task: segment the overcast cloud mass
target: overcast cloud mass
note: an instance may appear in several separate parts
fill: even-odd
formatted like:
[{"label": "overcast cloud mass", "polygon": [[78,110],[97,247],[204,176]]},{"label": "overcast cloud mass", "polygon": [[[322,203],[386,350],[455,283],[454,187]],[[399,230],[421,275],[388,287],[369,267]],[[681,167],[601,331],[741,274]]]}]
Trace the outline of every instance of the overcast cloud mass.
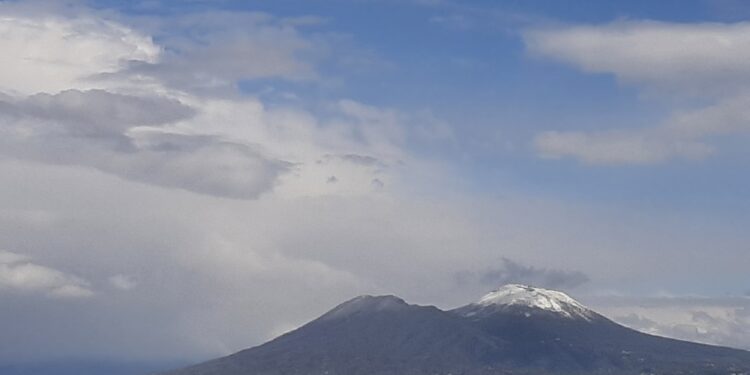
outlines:
[{"label": "overcast cloud mass", "polygon": [[736,17],[750,14],[750,7],[734,11],[702,1],[647,6],[631,1],[615,8],[588,4],[577,11],[539,2],[510,5],[469,2],[312,1],[308,2],[158,1],[80,1],[0,1],[0,236],[0,363],[80,359],[131,361],[197,361],[244,349],[301,325],[344,300],[360,294],[396,294],[410,302],[450,308],[470,302],[503,283],[519,282],[563,290],[620,323],[655,334],[750,349],[750,308],[748,266],[750,99],[750,24]]}]

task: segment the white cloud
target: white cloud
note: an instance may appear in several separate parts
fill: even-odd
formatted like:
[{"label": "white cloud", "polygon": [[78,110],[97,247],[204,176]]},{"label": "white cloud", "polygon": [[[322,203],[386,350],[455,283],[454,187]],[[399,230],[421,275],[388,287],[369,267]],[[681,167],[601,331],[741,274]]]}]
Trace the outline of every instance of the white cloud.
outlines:
[{"label": "white cloud", "polygon": [[530,52],[572,64],[588,72],[597,73],[612,73],[624,82],[652,86],[663,89],[680,89],[703,95],[717,88],[726,93],[727,88],[750,83],[747,78],[750,68],[746,63],[750,57],[750,23],[743,22],[731,24],[711,23],[673,23],[649,21],[618,21],[602,25],[592,25],[530,30],[524,33],[524,39]]},{"label": "white cloud", "polygon": [[688,105],[676,110],[665,119],[651,128],[589,131],[550,131],[537,134],[533,145],[541,157],[551,158],[571,157],[589,164],[656,164],[678,159],[696,160],[705,158],[721,148],[716,136],[750,133],[750,119],[746,89],[750,83],[750,68],[746,63],[750,57],[750,23],[721,24],[717,23],[688,24],[642,21],[618,21],[602,25],[573,26],[530,30],[524,33],[524,39],[530,52],[537,55],[573,64],[588,73],[613,73],[620,81],[678,99],[688,95],[709,102],[704,106]]},{"label": "white cloud", "polygon": [[88,282],[76,276],[51,268],[32,263],[29,257],[23,255],[5,251],[0,251],[0,290],[7,290],[24,293],[43,294],[51,297],[68,298],[78,298],[91,297],[95,293],[91,290]]},{"label": "white cloud", "polygon": [[0,55],[0,90],[20,94],[31,94],[41,92],[54,93],[75,88],[84,89],[99,87],[103,84],[92,79],[99,73],[117,72],[129,61],[157,62],[161,49],[155,45],[150,38],[128,28],[113,22],[87,16],[71,18],[63,18],[48,14],[31,18],[12,12],[8,12],[10,5],[0,4],[0,50],[13,52]]}]

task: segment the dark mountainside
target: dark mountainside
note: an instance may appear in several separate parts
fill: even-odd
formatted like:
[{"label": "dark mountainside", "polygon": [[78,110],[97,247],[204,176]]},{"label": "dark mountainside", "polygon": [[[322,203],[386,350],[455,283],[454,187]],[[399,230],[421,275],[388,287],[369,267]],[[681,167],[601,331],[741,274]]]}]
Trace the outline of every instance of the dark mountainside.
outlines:
[{"label": "dark mountainside", "polygon": [[431,306],[410,305],[395,296],[361,296],[344,303],[304,326],[264,344],[232,355],[180,370],[168,372],[162,375],[327,375],[546,374],[750,374],[750,352],[734,349],[687,342],[644,334],[617,324],[585,307],[563,293],[520,285],[507,285],[485,296],[478,302],[450,311],[443,311]]}]

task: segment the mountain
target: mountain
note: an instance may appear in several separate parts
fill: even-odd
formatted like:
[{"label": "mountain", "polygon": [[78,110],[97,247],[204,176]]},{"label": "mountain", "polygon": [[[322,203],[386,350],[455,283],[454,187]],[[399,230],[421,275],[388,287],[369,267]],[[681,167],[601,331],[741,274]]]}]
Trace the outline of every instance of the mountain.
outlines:
[{"label": "mountain", "polygon": [[432,306],[411,305],[396,296],[361,296],[341,304],[312,322],[262,345],[221,358],[163,375],[418,375],[457,374],[474,375],[509,374],[750,374],[750,352],[734,349],[687,342],[644,334],[617,324],[584,306],[564,293],[512,283],[489,293],[476,302],[450,311],[444,311]]}]

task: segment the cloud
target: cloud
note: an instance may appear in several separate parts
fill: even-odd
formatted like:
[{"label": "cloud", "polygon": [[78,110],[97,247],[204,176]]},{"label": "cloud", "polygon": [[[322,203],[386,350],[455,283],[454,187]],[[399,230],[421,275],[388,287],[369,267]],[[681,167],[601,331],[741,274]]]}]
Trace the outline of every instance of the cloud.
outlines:
[{"label": "cloud", "polygon": [[676,139],[658,132],[644,131],[561,132],[560,132],[548,131],[537,134],[534,139],[534,147],[541,157],[554,159],[566,157],[573,157],[587,164],[609,165],[628,164],[651,164],[667,162],[673,159],[684,159],[691,160],[702,159],[712,154],[712,147],[706,144],[688,139]]},{"label": "cloud", "polygon": [[645,21],[617,21],[608,24],[546,28],[527,30],[523,36],[529,52],[535,55],[572,64],[585,72],[613,74],[622,82],[678,100],[686,96],[700,99],[701,105],[692,104],[675,110],[666,118],[650,128],[630,129],[609,129],[585,132],[577,131],[549,131],[538,133],[534,138],[533,145],[539,156],[547,158],[571,157],[587,164],[621,165],[628,164],[641,165],[665,163],[674,160],[702,160],[721,150],[721,136],[750,133],[747,87],[750,82],[747,78],[750,70],[745,62],[750,56],[746,47],[750,45],[750,23],[721,24],[717,23],[685,24]]},{"label": "cloud", "polygon": [[746,339],[750,333],[750,317],[747,313],[750,309],[750,302],[746,298],[728,297],[672,297],[626,298],[609,297],[606,301],[600,302],[599,310],[620,323],[638,330],[657,335],[710,344],[750,349],[750,343]]},{"label": "cloud", "polygon": [[[405,117],[396,111],[369,106],[349,100],[342,100],[331,104],[331,116],[327,118],[293,108],[268,108],[259,100],[251,98],[217,98],[214,94],[231,90],[242,80],[264,78],[309,79],[315,75],[309,51],[322,49],[314,41],[299,34],[293,26],[267,14],[215,12],[183,15],[150,23],[141,19],[129,20],[144,27],[138,32],[126,24],[127,18],[82,9],[79,16],[13,13],[12,21],[33,27],[48,17],[55,26],[49,37],[56,47],[45,51],[42,59],[54,62],[53,66],[66,65],[67,40],[92,40],[88,48],[76,52],[93,58],[111,49],[118,51],[121,47],[119,37],[134,44],[130,55],[124,54],[105,64],[80,64],[80,72],[68,76],[55,87],[39,87],[40,93],[14,89],[20,82],[9,82],[5,95],[0,93],[0,117],[4,122],[1,154],[5,157],[32,160],[37,162],[86,166],[130,180],[209,195],[240,199],[253,199],[282,185],[286,194],[310,194],[314,186],[322,192],[368,193],[374,190],[373,179],[388,185],[389,176],[363,164],[376,159],[384,163],[403,159]],[[312,164],[323,155],[369,155],[348,163]],[[29,48],[44,50],[46,41],[32,35],[26,38]],[[24,54],[4,57],[8,64],[23,65]],[[43,74],[45,66],[26,63],[25,69]],[[326,184],[326,179],[333,174],[346,183]],[[151,29],[159,39],[158,45],[142,31]],[[59,33],[71,38],[58,38]]]},{"label": "cloud", "polygon": [[187,119],[194,115],[194,110],[175,99],[157,96],[139,96],[114,93],[99,89],[85,91],[72,89],[53,94],[41,93],[19,98],[8,97],[4,100],[0,100],[0,114],[18,119],[33,120],[48,122],[60,127],[63,132],[79,136],[118,136],[131,127],[140,126],[159,126]]},{"label": "cloud", "polygon": [[85,298],[95,295],[87,281],[76,276],[51,268],[32,263],[29,257],[6,251],[0,251],[0,291],[3,290],[24,293],[45,295],[49,297],[62,298]]},{"label": "cloud", "polygon": [[384,164],[376,158],[370,156],[353,154],[347,154],[345,155],[341,155],[340,158],[347,161],[357,164],[365,166],[381,166]]},{"label": "cloud", "polygon": [[571,64],[591,73],[612,73],[624,82],[655,87],[661,89],[680,89],[703,95],[716,89],[724,91],[729,87],[739,88],[748,83],[747,77],[750,69],[745,63],[750,57],[750,23],[743,22],[730,24],[712,23],[674,23],[650,21],[618,21],[607,24],[560,27],[527,30],[523,35],[528,50],[533,54],[554,59]]},{"label": "cloud", "polygon": [[[447,208],[419,204],[399,196],[404,176],[415,179],[434,172],[436,165],[416,157],[408,148],[410,114],[344,99],[323,103],[321,112],[306,110],[296,102],[272,105],[234,90],[240,79],[316,80],[315,60],[327,50],[320,37],[300,34],[292,23],[262,14],[205,14],[159,20],[135,19],[129,16],[83,9],[80,13],[49,15],[71,39],[89,40],[89,33],[107,34],[110,26],[153,47],[153,55],[126,54],[106,64],[78,64],[75,74],[58,71],[60,80],[27,90],[14,90],[15,81],[0,87],[0,172],[17,183],[0,185],[0,247],[31,249],[49,270],[86,269],[86,280],[71,278],[49,293],[68,297],[94,290],[88,284],[109,286],[112,293],[101,293],[72,308],[63,309],[51,299],[30,299],[25,293],[4,293],[0,315],[7,340],[0,340],[0,360],[100,357],[129,359],[202,358],[242,349],[275,332],[268,327],[295,326],[353,294],[391,289],[414,277],[407,266],[429,256],[436,262],[426,268],[446,273],[453,254],[435,255],[431,252],[457,240],[452,215],[441,216]],[[41,12],[13,15],[32,26],[43,23],[47,14]],[[106,54],[106,37],[77,52],[81,54]],[[66,61],[63,47],[46,51],[44,58],[57,63]],[[27,42],[42,50],[45,42],[30,35]],[[423,117],[419,129],[428,134],[431,118]],[[409,252],[399,251],[404,242],[412,245]],[[44,69],[42,65],[28,64],[27,70]],[[443,228],[437,236],[429,228],[434,225]],[[380,281],[385,267],[391,277]],[[54,34],[53,43],[65,46]]]},{"label": "cloud", "polygon": [[6,115],[5,137],[2,155],[50,163],[83,165],[130,179],[166,187],[178,188],[204,194],[243,199],[251,199],[272,188],[277,177],[289,168],[287,163],[267,158],[252,145],[229,141],[210,135],[170,133],[160,129],[168,124],[189,119],[195,114],[193,109],[172,98],[125,95],[99,90],[81,91],[70,90],[55,94],[37,94],[29,97],[3,101],[0,115]]},{"label": "cloud", "polygon": [[[62,306],[54,300],[3,294],[0,315],[7,341],[0,340],[0,358],[99,357],[130,359],[209,358],[258,344],[282,327],[299,326],[340,302],[359,294],[396,294],[412,302],[450,308],[470,302],[501,282],[496,274],[491,285],[479,280],[486,273],[506,271],[506,278],[529,283],[575,287],[575,269],[597,282],[625,289],[623,279],[641,289],[674,282],[684,283],[741,275],[749,260],[743,228],[728,230],[720,217],[698,230],[685,218],[650,217],[619,211],[615,216],[591,212],[582,205],[558,205],[514,197],[501,201],[477,195],[465,202],[438,192],[433,197],[390,189],[404,182],[396,178],[377,194],[352,194],[306,189],[306,195],[289,195],[275,189],[254,200],[225,200],[206,195],[181,193],[120,178],[75,165],[58,165],[0,160],[0,176],[14,176],[13,184],[0,184],[0,206],[54,213],[56,220],[40,224],[10,217],[0,225],[0,247],[33,249],[35,258],[58,270],[86,269],[86,279],[105,288],[80,306]],[[113,275],[136,275],[138,285],[126,292],[104,293]],[[452,275],[461,270],[472,270],[470,282],[459,284]],[[500,247],[516,268],[495,262]],[[321,186],[347,184],[345,177],[333,185],[324,181],[331,174],[321,174]],[[671,272],[662,272],[667,261],[674,266]],[[282,183],[308,185],[307,179]],[[585,290],[590,284],[580,284],[575,291]]]},{"label": "cloud", "polygon": [[318,78],[316,63],[323,59],[332,47],[325,36],[307,37],[300,34],[296,28],[314,26],[323,22],[317,17],[278,18],[262,12],[212,11],[174,14],[164,18],[128,16],[106,11],[99,11],[80,5],[59,6],[51,3],[37,6],[22,2],[0,3],[0,49],[15,51],[0,57],[0,91],[29,95],[40,92],[55,93],[65,90],[110,87],[114,83],[140,89],[151,86],[165,86],[186,91],[200,91],[204,93],[226,94],[235,92],[240,81],[266,78],[296,81],[310,81]]},{"label": "cloud", "polygon": [[20,11],[11,3],[2,3],[0,9],[3,15],[0,19],[0,50],[15,52],[0,55],[0,91],[22,94],[32,94],[40,92],[54,93],[71,89],[87,89],[100,87],[101,83],[91,79],[95,75],[104,72],[118,72],[128,61],[157,62],[161,51],[149,37],[114,22],[85,15],[66,18],[47,13],[42,16],[30,16]]},{"label": "cloud", "polygon": [[234,90],[240,81],[264,78],[273,78],[294,81],[309,81],[319,77],[314,63],[324,56],[328,48],[324,40],[302,37],[296,28],[320,22],[319,18],[305,17],[293,19],[280,19],[264,13],[209,11],[179,15],[164,19],[152,26],[152,31],[159,39],[164,48],[158,60],[132,59],[124,70],[113,76],[140,76],[151,77],[168,86],[188,91],[215,92],[219,93]]},{"label": "cloud", "polygon": [[477,282],[489,288],[495,288],[499,286],[511,283],[517,283],[553,289],[572,289],[588,282],[590,278],[585,274],[578,271],[569,271],[554,269],[538,268],[521,264],[506,258],[502,258],[502,266],[497,268],[490,268],[480,272],[460,272],[456,276],[459,283],[473,282]]},{"label": "cloud", "polygon": [[750,95],[742,94],[726,98],[704,107],[678,111],[672,114],[662,126],[677,136],[681,136],[690,139],[699,139],[714,136],[730,135],[735,134],[741,135],[750,133]]},{"label": "cloud", "polygon": [[137,140],[135,152],[113,155],[107,164],[93,164],[99,168],[131,179],[168,187],[179,188],[199,193],[239,199],[252,199],[271,189],[279,176],[290,168],[289,163],[267,158],[252,146],[223,140],[207,136],[157,133],[147,135]]},{"label": "cloud", "polygon": [[[140,73],[127,70],[135,64],[172,64],[169,56],[148,37],[121,23],[109,20],[89,10],[83,10],[80,16],[25,14],[4,4],[0,10],[8,13],[0,22],[0,33],[5,32],[7,37],[0,41],[0,47],[20,51],[0,58],[0,88],[0,118],[3,122],[3,156],[49,163],[81,165],[137,181],[204,194],[241,199],[253,199],[273,187],[278,176],[288,170],[290,164],[264,154],[253,140],[229,140],[205,130],[196,134],[167,131],[164,126],[190,120],[199,111],[184,100],[196,102],[197,98],[169,90],[157,80],[144,83]],[[258,16],[255,22],[261,30],[248,34],[260,37],[268,51],[250,50],[245,60],[226,55],[226,61],[244,69],[254,69],[246,60],[258,61],[257,55],[272,59],[263,66],[281,69],[284,64],[279,59],[297,60],[292,55],[275,58],[271,47],[277,38],[294,38],[295,32],[287,26],[262,26],[273,20]],[[194,64],[210,64],[200,68],[220,74],[230,74],[230,84],[243,77],[258,78],[247,71],[232,73],[232,67],[210,65],[212,61],[222,61],[222,51],[204,51],[203,60],[193,55],[177,60]],[[214,28],[219,20],[209,15],[179,20],[200,28]],[[182,43],[185,49],[219,45],[210,41]],[[27,79],[18,80],[13,67],[22,67]],[[238,40],[238,46],[250,47],[246,40]],[[166,71],[177,72],[183,68],[171,66]],[[198,82],[181,75],[178,80]],[[31,77],[42,78],[36,86]]]},{"label": "cloud", "polygon": [[613,317],[613,319],[619,323],[634,329],[644,332],[653,332],[657,330],[658,324],[657,322],[634,313],[631,313],[626,315]]},{"label": "cloud", "polygon": [[111,276],[108,280],[112,286],[118,289],[126,291],[135,288],[138,284],[137,280],[134,276],[118,274]]}]

